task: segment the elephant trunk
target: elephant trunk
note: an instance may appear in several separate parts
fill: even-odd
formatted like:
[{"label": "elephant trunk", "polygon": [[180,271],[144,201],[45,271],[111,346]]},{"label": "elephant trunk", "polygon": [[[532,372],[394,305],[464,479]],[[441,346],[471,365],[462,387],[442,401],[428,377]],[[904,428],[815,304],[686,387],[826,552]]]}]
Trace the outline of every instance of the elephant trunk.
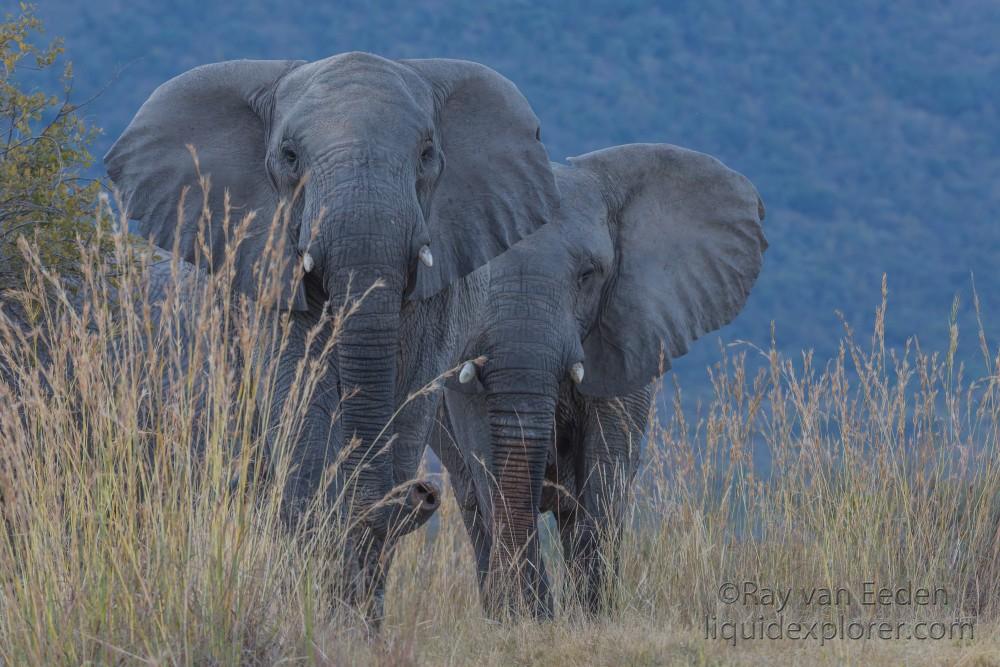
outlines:
[{"label": "elephant trunk", "polygon": [[[339,485],[352,516],[366,515],[363,521],[382,534],[389,528],[385,523],[387,515],[376,508],[392,488],[391,458],[386,450],[391,432],[390,423],[395,405],[400,299],[401,291],[387,287],[371,290],[356,304],[343,322],[337,346],[338,375],[342,394],[340,419],[347,452],[340,469],[343,484]],[[386,277],[361,269],[356,271],[341,270],[336,278],[335,287],[328,292],[334,304],[350,304],[378,280],[384,281]]]},{"label": "elephant trunk", "polygon": [[[411,271],[418,260],[412,243],[424,227],[422,213],[402,164],[392,160],[384,170],[366,171],[358,167],[371,161],[370,149],[355,147],[330,154],[328,163],[314,170],[311,184],[316,187],[307,194],[298,248],[312,272],[321,275],[332,309],[345,313],[335,350],[340,397],[340,429],[343,435],[339,483],[332,491],[343,498],[347,517],[383,542],[391,535],[409,532],[420,525],[433,505],[426,502],[428,495],[405,488],[394,490],[392,458],[389,449],[394,431],[391,423],[397,406],[400,318],[403,297]],[[323,202],[335,203],[327,209]],[[431,493],[436,503],[440,495]]]},{"label": "elephant trunk", "polygon": [[[321,258],[325,287],[332,307],[344,313],[335,350],[340,396],[339,418],[343,441],[336,484],[327,491],[334,500],[340,498],[340,514],[348,525],[345,582],[349,601],[363,608],[374,627],[381,623],[385,576],[394,543],[399,536],[416,529],[432,515],[438,506],[440,494],[430,485],[395,488],[390,447],[393,433],[392,420],[396,405],[400,312],[405,279],[395,267],[406,266],[397,240],[388,235],[356,233],[340,245],[320,244],[316,256]],[[363,217],[346,218],[356,225]]]},{"label": "elephant trunk", "polygon": [[524,248],[515,247],[498,260],[491,279],[491,319],[476,350],[487,358],[481,372],[491,444],[490,531],[492,536],[488,572],[483,592],[488,614],[498,615],[527,613],[537,618],[552,616],[551,601],[537,534],[538,515],[547,461],[554,446],[555,415],[560,386],[566,375],[568,353],[561,341],[553,336],[554,322],[560,312],[560,294],[552,289],[553,281],[533,272],[534,263]]},{"label": "elephant trunk", "polygon": [[[328,168],[315,171],[312,183],[317,187],[311,199],[307,194],[306,211],[321,211],[315,235],[300,229],[299,248],[314,274],[321,275],[333,311],[344,314],[335,346],[335,365],[340,394],[339,423],[342,439],[337,483],[327,492],[341,501],[340,512],[349,527],[348,566],[361,568],[348,577],[350,594],[358,604],[374,603],[370,616],[379,619],[385,570],[396,538],[421,526],[438,508],[440,495],[431,484],[394,479],[391,448],[394,432],[392,422],[397,405],[400,321],[403,296],[413,267],[419,261],[412,246],[424,223],[415,193],[408,193],[403,172],[358,173],[358,164],[370,159],[366,154],[341,154]],[[317,204],[322,201],[336,202],[329,212]],[[396,481],[408,483],[396,488]]]},{"label": "elephant trunk", "polygon": [[[552,442],[555,407],[555,392],[539,393],[516,391],[493,391],[488,389],[487,407],[492,447],[492,471],[495,481],[491,486],[492,522],[493,537],[486,594],[486,600],[490,613],[495,615],[528,613],[536,617],[551,616],[551,601],[540,555],[537,528],[538,512],[546,463]],[[517,374],[534,374],[530,371],[506,371]]]}]

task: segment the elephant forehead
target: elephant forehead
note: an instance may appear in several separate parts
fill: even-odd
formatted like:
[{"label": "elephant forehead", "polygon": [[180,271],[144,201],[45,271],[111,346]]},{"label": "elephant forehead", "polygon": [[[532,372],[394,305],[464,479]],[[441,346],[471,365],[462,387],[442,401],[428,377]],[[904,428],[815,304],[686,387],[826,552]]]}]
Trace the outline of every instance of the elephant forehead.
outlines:
[{"label": "elephant forehead", "polygon": [[587,226],[594,227],[607,225],[608,206],[604,195],[602,182],[593,173],[573,166],[551,163],[560,193],[561,200],[557,220],[572,226]]},{"label": "elephant forehead", "polygon": [[560,208],[549,232],[558,235],[574,257],[581,258],[591,257],[606,262],[613,261],[614,251],[608,205],[603,193],[601,182],[591,174],[577,168],[560,165],[553,165],[561,195]]},{"label": "elephant forehead", "polygon": [[318,111],[335,108],[341,111],[352,106],[374,115],[390,107],[411,115],[430,114],[433,97],[431,87],[414,72],[396,62],[367,53],[348,53],[305,64],[288,75],[278,89],[278,109],[300,104]]},{"label": "elephant forehead", "polygon": [[507,281],[512,277],[524,283],[523,289],[530,291],[542,288],[544,282],[556,289],[565,289],[573,279],[582,263],[594,258],[610,260],[614,255],[608,232],[600,233],[602,228],[595,226],[584,226],[561,220],[547,224],[531,235],[520,241],[509,250],[493,260],[494,284]]}]

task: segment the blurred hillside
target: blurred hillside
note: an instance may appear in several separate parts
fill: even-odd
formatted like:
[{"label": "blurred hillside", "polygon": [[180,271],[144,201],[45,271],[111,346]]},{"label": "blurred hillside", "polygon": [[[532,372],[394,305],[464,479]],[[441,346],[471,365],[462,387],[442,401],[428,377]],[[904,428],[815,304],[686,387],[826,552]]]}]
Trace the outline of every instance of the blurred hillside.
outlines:
[{"label": "blurred hillside", "polygon": [[[568,3],[507,0],[486,8],[455,0],[311,3],[244,0],[238,3],[174,2],[169,7],[146,0],[46,0],[37,8],[51,35],[64,35],[68,57],[75,62],[77,100],[108,87],[84,112],[106,132],[94,149],[101,155],[152,90],[164,80],[200,63],[233,58],[317,58],[348,50],[367,50],[391,57],[459,57],[487,63],[519,84],[542,120],[542,135],[554,160],[626,141],[671,142],[713,154],[755,181],[768,207],[766,226],[771,245],[760,281],[740,319],[722,332],[724,340],[745,339],[766,346],[774,319],[781,348],[815,348],[821,358],[833,353],[841,331],[837,310],[855,327],[868,332],[882,273],[889,273],[890,301],[888,339],[896,344],[916,332],[925,348],[947,346],[947,317],[955,294],[962,294],[963,347],[974,360],[969,272],[974,272],[992,343],[1000,332],[1000,295],[992,272],[1000,260],[1000,54],[1000,6],[994,0],[806,3],[775,0],[654,2],[636,0]],[[687,387],[703,379],[702,365],[718,355],[714,336],[675,366]]]}]

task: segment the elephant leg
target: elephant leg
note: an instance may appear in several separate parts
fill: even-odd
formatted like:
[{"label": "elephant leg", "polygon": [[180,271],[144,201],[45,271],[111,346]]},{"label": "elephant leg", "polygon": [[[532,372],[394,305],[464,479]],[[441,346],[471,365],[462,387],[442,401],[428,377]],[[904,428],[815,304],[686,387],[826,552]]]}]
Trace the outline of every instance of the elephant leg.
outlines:
[{"label": "elephant leg", "polygon": [[585,544],[582,538],[584,533],[578,528],[576,512],[565,510],[555,514],[557,526],[559,532],[564,558],[567,565],[569,580],[572,588],[578,596],[587,589],[584,582],[588,580],[586,565],[590,562],[589,553],[590,544]]},{"label": "elephant leg", "polygon": [[476,564],[477,580],[482,595],[488,575],[489,559],[489,554],[492,547],[492,537],[489,531],[488,523],[476,507],[461,507],[461,512],[464,525],[469,536],[473,548]]},{"label": "elephant leg", "polygon": [[588,613],[596,614],[607,608],[608,596],[608,583],[616,578],[618,569],[618,553],[621,535],[621,514],[605,508],[596,512],[581,507],[578,511],[571,511],[558,514],[556,518],[564,555],[573,587]]},{"label": "elephant leg", "polygon": [[[312,313],[296,314],[290,339],[277,362],[276,378],[267,395],[261,396],[260,415],[264,419],[261,424],[264,446],[261,458],[268,476],[274,481],[282,484],[282,516],[291,529],[298,529],[318,491],[329,466],[336,461],[342,442],[336,418],[339,404],[339,389],[335,363],[329,363],[318,380],[306,408],[286,406],[289,397],[297,394],[295,384],[297,367],[308,353],[304,344],[308,330],[317,324]],[[329,490],[329,500],[336,501],[339,484],[332,483]],[[321,349],[325,344],[325,330],[313,344],[313,349]],[[290,415],[302,420],[297,425]]]},{"label": "elephant leg", "polygon": [[600,610],[604,582],[602,541],[597,518],[588,510],[581,506],[572,508],[563,503],[563,507],[555,515],[565,561],[567,565],[571,586],[589,613],[593,614]]},{"label": "elephant leg", "polygon": [[534,544],[528,548],[535,550],[536,558],[532,561],[536,566],[528,573],[534,577],[530,584],[536,595],[536,617],[543,620],[551,620],[554,616],[554,606],[551,588],[542,552],[540,535],[537,530],[533,539]]},{"label": "elephant leg", "polygon": [[386,540],[367,533],[367,538],[360,551],[367,585],[365,598],[354,602],[355,606],[364,609],[370,639],[379,634],[385,617],[385,591],[387,578],[396,554],[396,548],[400,542],[395,539]]},{"label": "elephant leg", "polygon": [[591,613],[609,612],[614,601],[613,587],[619,576],[620,546],[634,479],[639,463],[643,438],[653,394],[652,387],[646,387],[619,399],[589,399],[585,401],[581,428],[577,430],[574,448],[576,506],[561,518],[560,529],[564,552],[586,608]]},{"label": "elephant leg", "polygon": [[481,594],[485,593],[486,578],[488,574],[489,556],[492,546],[492,538],[489,528],[489,517],[484,514],[484,505],[479,501],[486,489],[477,489],[478,477],[465,458],[473,452],[464,453],[460,444],[456,440],[448,409],[448,401],[442,401],[429,440],[430,446],[448,472],[450,481],[464,524],[472,545],[476,563],[477,579]]}]

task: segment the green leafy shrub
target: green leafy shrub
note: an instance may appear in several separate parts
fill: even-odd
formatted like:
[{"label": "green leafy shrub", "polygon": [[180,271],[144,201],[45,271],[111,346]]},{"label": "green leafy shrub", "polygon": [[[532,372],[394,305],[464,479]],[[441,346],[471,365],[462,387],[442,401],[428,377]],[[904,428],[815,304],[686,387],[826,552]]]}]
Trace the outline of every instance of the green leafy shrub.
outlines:
[{"label": "green leafy shrub", "polygon": [[[0,25],[0,288],[18,287],[25,267],[16,245],[19,236],[33,238],[45,266],[64,274],[74,272],[80,253],[75,249],[77,237],[88,238],[95,231],[93,207],[100,183],[83,175],[92,162],[88,147],[99,130],[87,125],[71,100],[73,70],[70,62],[61,60],[63,49],[59,39],[43,45],[36,44],[44,30],[31,5],[21,4],[19,15],[8,14]],[[45,92],[54,80],[62,92],[58,95]]]}]

